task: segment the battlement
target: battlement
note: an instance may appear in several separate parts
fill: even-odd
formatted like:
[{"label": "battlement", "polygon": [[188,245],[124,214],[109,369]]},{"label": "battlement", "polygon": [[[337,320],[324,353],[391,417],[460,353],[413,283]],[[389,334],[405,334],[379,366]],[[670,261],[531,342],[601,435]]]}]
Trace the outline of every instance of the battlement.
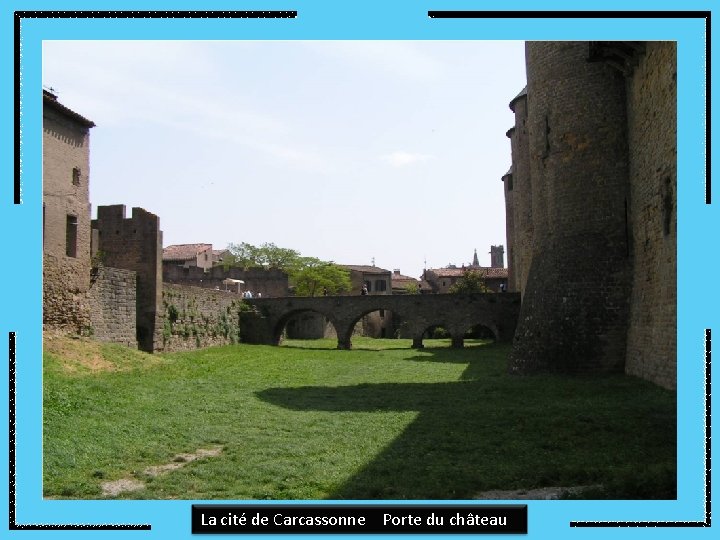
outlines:
[{"label": "battlement", "polygon": [[157,317],[161,311],[162,295],[162,235],[159,217],[141,208],[133,207],[131,218],[126,218],[126,207],[122,205],[98,206],[96,219],[92,220],[92,228],[97,242],[96,257],[106,266],[134,271],[137,276],[137,335],[139,348],[150,352],[154,350],[159,339]]}]

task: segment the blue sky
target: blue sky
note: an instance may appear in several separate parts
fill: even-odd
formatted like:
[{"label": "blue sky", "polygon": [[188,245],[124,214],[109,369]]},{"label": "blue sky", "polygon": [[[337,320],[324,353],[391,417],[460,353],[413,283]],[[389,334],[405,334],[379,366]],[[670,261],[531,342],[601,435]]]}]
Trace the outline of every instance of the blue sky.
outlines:
[{"label": "blue sky", "polygon": [[524,42],[442,41],[44,41],[43,46],[43,84],[56,90],[60,101],[98,124],[91,132],[91,200],[94,218],[97,206],[111,204],[141,207],[160,216],[165,245],[206,242],[222,249],[232,242],[269,243],[342,264],[371,264],[417,277],[427,268],[470,262],[475,248],[482,264],[489,265],[489,245],[506,243],[502,176],[511,165],[510,144],[505,134],[515,121],[507,103],[525,86]]}]

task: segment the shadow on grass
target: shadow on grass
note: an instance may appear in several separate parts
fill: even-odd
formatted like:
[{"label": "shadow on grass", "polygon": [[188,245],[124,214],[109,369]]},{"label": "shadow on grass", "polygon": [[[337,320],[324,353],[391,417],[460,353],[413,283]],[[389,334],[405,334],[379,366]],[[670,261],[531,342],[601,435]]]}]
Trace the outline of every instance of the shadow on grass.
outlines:
[{"label": "shadow on grass", "polygon": [[[398,411],[418,411],[416,420],[378,455],[368,456],[366,466],[337,489],[328,499],[469,499],[489,489],[526,489],[535,487],[616,484],[618,475],[635,484],[643,484],[643,478],[633,479],[650,465],[675,479],[675,406],[671,394],[631,377],[567,378],[554,376],[512,377],[504,373],[505,345],[495,345],[473,350],[425,349],[410,361],[468,363],[460,382],[363,384],[341,387],[270,388],[257,393],[262,400],[293,410],[382,413]],[[636,492],[634,498],[674,498],[674,480],[667,491]]]}]

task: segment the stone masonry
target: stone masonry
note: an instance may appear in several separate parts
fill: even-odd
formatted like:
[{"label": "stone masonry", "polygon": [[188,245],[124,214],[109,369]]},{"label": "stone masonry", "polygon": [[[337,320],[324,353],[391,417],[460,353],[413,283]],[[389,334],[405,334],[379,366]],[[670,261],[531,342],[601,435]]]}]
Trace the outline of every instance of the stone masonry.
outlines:
[{"label": "stone masonry", "polygon": [[90,215],[89,192],[89,133],[94,123],[62,105],[52,93],[43,90],[43,311],[43,325],[66,328],[76,332],[85,332],[90,325],[89,310],[85,297],[90,285]]},{"label": "stone masonry", "polygon": [[117,343],[133,348],[137,348],[136,327],[136,272],[129,270],[100,266],[93,269],[90,288],[87,295],[90,313],[93,337],[99,340]]},{"label": "stone masonry", "polygon": [[156,349],[167,352],[230,344],[239,342],[239,313],[244,307],[241,297],[235,293],[191,286],[165,283],[162,292],[163,309],[161,314],[162,326],[162,341]]},{"label": "stone masonry", "polygon": [[504,178],[508,219],[508,247],[513,289],[522,292],[522,308],[510,358],[511,372],[523,373],[546,371],[571,372],[626,371],[670,388],[675,388],[676,352],[676,58],[675,43],[603,42],[527,42],[526,47],[528,86],[511,103],[516,125],[509,132],[514,166]]},{"label": "stone masonry", "polygon": [[92,221],[92,229],[97,232],[97,249],[96,256],[106,266],[134,271],[137,277],[136,331],[138,346],[141,350],[151,352],[157,348],[161,339],[162,323],[159,318],[162,308],[162,233],[159,227],[159,217],[141,208],[132,208],[132,218],[125,218],[125,205],[98,206],[97,219]]},{"label": "stone masonry", "polygon": [[365,314],[382,310],[391,311],[399,316],[405,325],[407,334],[413,337],[413,347],[422,347],[422,339],[427,329],[441,325],[451,335],[453,346],[462,347],[465,332],[478,324],[490,329],[498,341],[510,341],[514,334],[520,302],[519,295],[511,293],[479,293],[473,294],[330,296],[317,297],[273,298],[250,299],[245,301],[254,307],[256,311],[240,313],[240,329],[242,341],[250,343],[278,344],[287,322],[301,313],[314,312],[326,318],[334,326],[338,339],[338,349],[351,349],[351,338],[355,325]]}]

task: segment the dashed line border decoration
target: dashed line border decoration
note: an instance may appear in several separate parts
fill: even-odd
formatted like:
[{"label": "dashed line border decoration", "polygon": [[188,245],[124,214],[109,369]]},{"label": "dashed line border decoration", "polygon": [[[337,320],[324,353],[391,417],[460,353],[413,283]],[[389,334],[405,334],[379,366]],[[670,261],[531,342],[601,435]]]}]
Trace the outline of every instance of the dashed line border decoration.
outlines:
[{"label": "dashed line border decoration", "polygon": [[14,86],[15,90],[14,117],[14,180],[13,203],[17,205],[22,204],[21,168],[21,107],[20,94],[21,82],[20,75],[21,51],[21,20],[26,19],[72,19],[76,18],[89,19],[233,19],[297,19],[298,11],[289,11],[14,11]]},{"label": "dashed line border decoration", "polygon": [[[526,18],[552,18],[565,19],[578,18],[582,19],[595,18],[635,18],[656,19],[667,18],[671,19],[692,18],[705,20],[705,194],[705,204],[711,204],[711,157],[710,150],[711,102],[710,98],[711,76],[711,11],[706,11],[428,11],[428,18],[435,19],[507,18],[511,19]],[[705,480],[704,521],[619,521],[615,522],[609,521],[570,521],[570,527],[583,528],[615,527],[642,528],[680,527],[701,528],[711,527],[711,329],[705,329],[705,417],[704,422],[705,444]]]},{"label": "dashed line border decoration", "polygon": [[569,526],[574,527],[594,528],[605,527],[650,528],[676,527],[681,528],[710,528],[712,523],[711,504],[711,329],[705,329],[705,414],[704,423],[705,445],[705,473],[704,516],[704,521],[659,521],[637,522],[628,521],[616,522],[588,521],[571,521]]},{"label": "dashed line border decoration", "polygon": [[596,11],[592,10],[582,11],[458,11],[437,10],[428,12],[428,18],[433,19],[497,19],[501,18],[514,19],[534,18],[539,19],[620,19],[624,18],[663,19],[705,19],[705,119],[705,204],[709,205],[712,201],[711,178],[711,154],[709,150],[711,146],[711,101],[710,97],[711,65],[711,11]]},{"label": "dashed line border decoration", "polygon": [[[14,11],[14,179],[13,204],[22,204],[21,175],[21,110],[20,91],[21,87],[20,66],[22,54],[21,47],[21,20],[26,19],[48,19],[61,18],[106,19],[110,18],[149,19],[296,19],[298,12],[294,11]],[[151,524],[18,524],[16,518],[16,404],[16,358],[15,354],[16,338],[15,332],[9,332],[9,500],[9,530],[151,530]]]},{"label": "dashed line border decoration", "polygon": [[[20,99],[21,19],[40,18],[141,18],[156,19],[160,18],[219,19],[225,18],[272,19],[297,18],[297,11],[15,11],[14,16],[14,65],[15,109],[14,122],[15,138],[14,191],[14,204],[21,204],[21,159],[20,136],[21,110]],[[710,96],[711,64],[711,13],[707,11],[436,11],[428,11],[428,17],[432,19],[477,18],[704,18],[706,27],[706,63],[705,126],[706,149],[710,146],[711,107]],[[18,524],[16,520],[16,473],[15,469],[16,451],[16,380],[15,332],[9,332],[9,530],[151,530],[150,524]],[[705,329],[705,521],[669,522],[660,521],[648,522],[604,522],[570,521],[570,527],[711,527],[711,329]],[[711,205],[711,154],[706,150],[705,203]]]},{"label": "dashed line border decoration", "polygon": [[16,332],[9,332],[9,360],[8,387],[9,397],[9,428],[8,432],[9,458],[9,500],[8,529],[13,530],[134,530],[151,530],[151,524],[18,524],[16,518],[16,426]]}]

